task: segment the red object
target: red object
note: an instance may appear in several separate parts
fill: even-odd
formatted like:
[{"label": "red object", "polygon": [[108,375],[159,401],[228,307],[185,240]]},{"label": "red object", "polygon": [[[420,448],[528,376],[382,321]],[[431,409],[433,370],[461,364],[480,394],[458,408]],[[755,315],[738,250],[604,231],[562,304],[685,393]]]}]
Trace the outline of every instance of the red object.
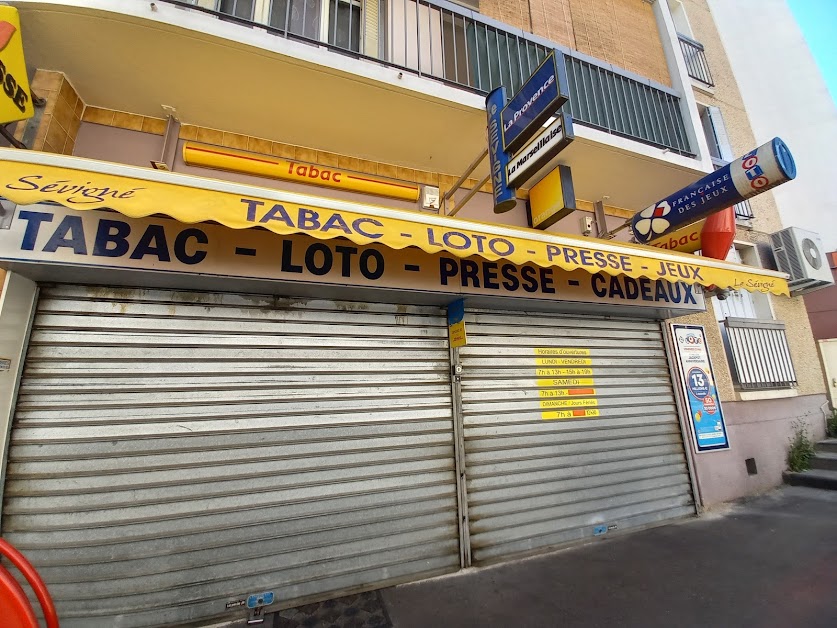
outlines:
[{"label": "red object", "polygon": [[[0,606],[3,610],[3,628],[38,628],[39,624],[30,603],[23,590],[11,574],[5,568],[0,565]],[[58,617],[51,597],[43,581],[29,561],[6,540],[0,538],[0,555],[8,559],[20,572],[32,588],[42,608],[47,628],[59,628]]]},{"label": "red object", "polygon": [[4,20],[0,20],[0,52],[7,46],[10,41],[16,30],[15,26],[9,22]]},{"label": "red object", "polygon": [[701,232],[701,242],[702,256],[714,259],[725,260],[734,241],[736,230],[734,208],[729,207],[709,216]]}]

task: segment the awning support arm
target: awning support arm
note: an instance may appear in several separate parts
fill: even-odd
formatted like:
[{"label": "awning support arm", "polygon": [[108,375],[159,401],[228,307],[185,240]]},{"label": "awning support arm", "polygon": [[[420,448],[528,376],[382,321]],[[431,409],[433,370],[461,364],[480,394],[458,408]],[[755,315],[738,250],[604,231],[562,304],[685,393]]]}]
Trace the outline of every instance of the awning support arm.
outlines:
[{"label": "awning support arm", "polygon": [[[488,156],[488,148],[486,147],[474,161],[470,164],[466,170],[453,186],[443,195],[443,207],[446,215],[454,215],[462,205],[474,195],[472,193],[468,196],[458,205],[454,211],[448,213],[448,203],[453,197],[455,193],[483,160]],[[477,190],[488,180],[488,177],[474,189]]]},{"label": "awning support arm", "polygon": [[481,181],[477,183],[475,187],[468,192],[461,200],[447,215],[449,216],[453,216],[476,194],[490,178],[490,175],[486,175]]}]

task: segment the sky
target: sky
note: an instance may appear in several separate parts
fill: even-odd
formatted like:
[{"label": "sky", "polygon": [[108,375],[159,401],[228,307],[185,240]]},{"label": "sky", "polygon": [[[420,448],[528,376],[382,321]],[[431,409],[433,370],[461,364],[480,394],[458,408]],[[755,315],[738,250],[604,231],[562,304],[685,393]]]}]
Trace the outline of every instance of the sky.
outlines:
[{"label": "sky", "polygon": [[823,76],[833,100],[837,103],[837,0],[787,0],[789,6],[806,39]]}]

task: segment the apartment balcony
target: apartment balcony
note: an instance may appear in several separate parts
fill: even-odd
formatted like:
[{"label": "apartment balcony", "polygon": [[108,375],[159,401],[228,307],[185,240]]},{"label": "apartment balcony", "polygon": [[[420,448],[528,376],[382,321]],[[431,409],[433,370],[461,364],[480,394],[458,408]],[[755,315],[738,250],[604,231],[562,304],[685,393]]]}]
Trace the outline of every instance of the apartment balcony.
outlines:
[{"label": "apartment balcony", "polygon": [[705,54],[704,46],[700,43],[684,35],[678,33],[678,37],[681,49],[686,65],[689,77],[697,81],[701,84],[707,87],[713,87],[714,84]]},{"label": "apartment balcony", "polygon": [[751,206],[748,200],[745,200],[733,206],[735,219],[737,224],[745,228],[752,228],[752,223],[754,218],[754,214]]},{"label": "apartment balcony", "polygon": [[[407,167],[459,175],[485,146],[484,94],[502,84],[513,94],[556,44],[442,0],[139,0],[17,0],[12,3],[20,9],[29,65],[63,71],[88,105],[160,117],[163,105],[174,107],[183,122]],[[670,88],[575,51],[563,49],[571,97],[564,110],[574,116],[576,139],[561,155],[561,162],[572,167],[577,198],[591,201],[607,198],[609,204],[636,211],[705,174],[694,156],[695,125],[684,116],[679,95]]]},{"label": "apartment balcony", "polygon": [[780,321],[728,317],[723,322],[725,342],[735,384],[743,389],[770,389],[794,387],[798,384],[785,332],[785,325]]}]

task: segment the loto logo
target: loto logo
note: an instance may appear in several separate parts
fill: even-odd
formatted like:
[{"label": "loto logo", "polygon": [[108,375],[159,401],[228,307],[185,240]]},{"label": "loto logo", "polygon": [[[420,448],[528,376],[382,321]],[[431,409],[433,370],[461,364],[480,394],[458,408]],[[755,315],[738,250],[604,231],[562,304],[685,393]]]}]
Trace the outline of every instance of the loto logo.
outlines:
[{"label": "loto logo", "polygon": [[684,336],[677,337],[680,344],[701,345],[703,344],[703,339],[701,336],[690,333],[684,337]]},{"label": "loto logo", "polygon": [[741,168],[745,170],[745,174],[750,182],[751,187],[756,190],[760,189],[769,185],[769,180],[764,174],[763,169],[758,164],[758,159],[757,150],[753,150],[742,158]]},{"label": "loto logo", "polygon": [[671,207],[667,201],[663,200],[655,205],[647,208],[640,213],[640,218],[635,225],[635,229],[640,235],[645,236],[650,232],[656,234],[660,234],[664,232],[669,228],[670,224],[669,220],[665,218],[671,212]]}]

